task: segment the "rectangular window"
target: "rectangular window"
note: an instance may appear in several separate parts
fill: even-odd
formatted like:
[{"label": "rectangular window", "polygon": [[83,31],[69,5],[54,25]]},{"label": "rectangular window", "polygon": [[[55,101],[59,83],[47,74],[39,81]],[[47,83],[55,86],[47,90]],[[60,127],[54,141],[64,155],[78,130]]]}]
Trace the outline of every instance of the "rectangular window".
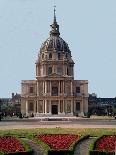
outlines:
[{"label": "rectangular window", "polygon": [[28,105],[29,111],[33,111],[34,110],[34,106],[33,102],[29,102],[29,107]]},{"label": "rectangular window", "polygon": [[57,73],[60,75],[62,75],[62,68],[60,67],[57,68]]},{"label": "rectangular window", "polygon": [[59,52],[58,54],[58,60],[62,59],[61,58],[61,54]]},{"label": "rectangular window", "polygon": [[30,87],[30,89],[29,93],[34,93],[34,88],[32,87]]},{"label": "rectangular window", "polygon": [[80,102],[76,102],[76,111],[80,111]]},{"label": "rectangular window", "polygon": [[52,87],[52,96],[58,96],[58,87]]},{"label": "rectangular window", "polygon": [[52,67],[49,67],[48,70],[48,75],[52,74]]},{"label": "rectangular window", "polygon": [[76,93],[80,93],[80,87],[76,87]]}]

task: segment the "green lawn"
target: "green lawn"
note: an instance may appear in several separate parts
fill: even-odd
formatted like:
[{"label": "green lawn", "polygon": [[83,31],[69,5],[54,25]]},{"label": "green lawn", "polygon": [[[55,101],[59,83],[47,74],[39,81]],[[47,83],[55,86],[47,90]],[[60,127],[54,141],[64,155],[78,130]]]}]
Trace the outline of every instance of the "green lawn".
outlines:
[{"label": "green lawn", "polygon": [[111,128],[107,129],[106,128],[102,129],[93,129],[85,128],[81,129],[71,128],[39,128],[37,129],[20,129],[4,130],[0,130],[0,136],[3,135],[14,135],[19,137],[19,136],[23,137],[22,136],[30,138],[34,135],[41,134],[76,134],[84,136],[85,135],[95,136],[108,135],[110,134],[111,136],[111,134],[116,135],[116,129],[109,129]]}]

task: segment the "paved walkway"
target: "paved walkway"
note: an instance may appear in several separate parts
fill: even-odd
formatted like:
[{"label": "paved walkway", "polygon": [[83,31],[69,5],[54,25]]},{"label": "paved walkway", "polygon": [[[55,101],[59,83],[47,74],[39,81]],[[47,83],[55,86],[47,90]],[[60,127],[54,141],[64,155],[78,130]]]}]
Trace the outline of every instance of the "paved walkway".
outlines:
[{"label": "paved walkway", "polygon": [[74,155],[88,155],[89,153],[89,146],[93,141],[95,138],[91,137],[89,138],[84,140],[78,144],[77,145],[75,151],[74,150]]},{"label": "paved walkway", "polygon": [[11,125],[4,125],[0,124],[0,130],[4,130],[15,129],[27,129],[42,128],[94,128],[92,129],[101,128],[106,128],[104,129],[109,128],[116,128],[116,125],[88,125],[74,124],[69,124],[71,123],[67,124],[69,123],[65,124],[62,124],[58,123],[57,125],[52,125],[54,124],[49,125],[51,124],[36,125],[16,125],[18,124],[14,125],[9,124]]},{"label": "paved walkway", "polygon": [[47,154],[43,152],[39,145],[38,145],[31,140],[25,138],[21,138],[26,141],[27,141],[27,142],[30,146],[34,152],[33,151],[33,155],[45,155]]}]

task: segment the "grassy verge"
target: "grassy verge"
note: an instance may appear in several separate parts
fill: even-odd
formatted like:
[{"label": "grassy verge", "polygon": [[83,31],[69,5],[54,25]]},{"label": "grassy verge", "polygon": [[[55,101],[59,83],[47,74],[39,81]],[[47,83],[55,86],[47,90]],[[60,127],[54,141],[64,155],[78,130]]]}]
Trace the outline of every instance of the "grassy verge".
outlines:
[{"label": "grassy verge", "polygon": [[102,128],[104,129],[91,129],[85,128],[81,129],[71,128],[40,128],[36,129],[18,129],[4,130],[0,130],[0,136],[5,135],[12,135],[18,137],[22,137],[31,138],[35,135],[42,134],[75,134],[85,136],[85,135],[96,136],[98,137],[104,135],[116,135],[116,131],[115,127],[114,129],[106,128],[108,129],[104,128],[106,129]]}]

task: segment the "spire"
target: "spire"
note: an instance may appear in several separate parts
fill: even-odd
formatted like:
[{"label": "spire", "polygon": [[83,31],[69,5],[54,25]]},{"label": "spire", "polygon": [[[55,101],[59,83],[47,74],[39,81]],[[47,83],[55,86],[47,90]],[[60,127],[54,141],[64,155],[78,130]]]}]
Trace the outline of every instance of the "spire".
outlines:
[{"label": "spire", "polygon": [[60,34],[59,29],[59,25],[57,24],[56,17],[56,8],[55,10],[56,6],[54,6],[54,17],[53,24],[49,26],[51,26],[51,28],[50,35],[55,36],[59,36]]},{"label": "spire", "polygon": [[57,23],[56,20],[56,8],[55,10],[56,6],[54,4],[54,19],[53,23]]}]

